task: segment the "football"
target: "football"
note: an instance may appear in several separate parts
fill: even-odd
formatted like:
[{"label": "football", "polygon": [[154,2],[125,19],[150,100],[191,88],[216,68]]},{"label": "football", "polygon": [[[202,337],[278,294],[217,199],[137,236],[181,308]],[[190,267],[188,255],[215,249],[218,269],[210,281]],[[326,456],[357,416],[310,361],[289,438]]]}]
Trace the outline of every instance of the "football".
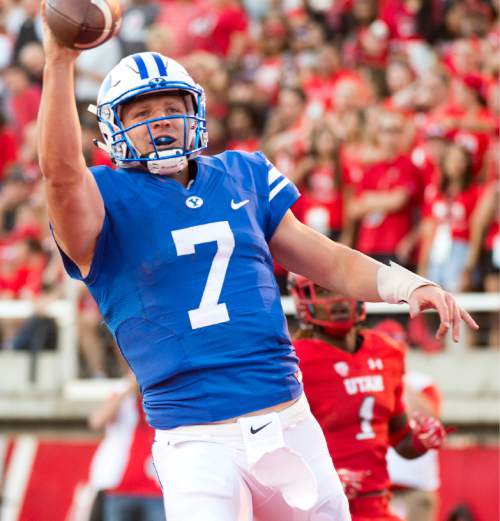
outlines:
[{"label": "football", "polygon": [[119,0],[46,0],[46,6],[45,11],[48,24],[56,39],[64,46],[79,50],[91,49],[104,43],[118,32],[121,22],[121,11]]}]

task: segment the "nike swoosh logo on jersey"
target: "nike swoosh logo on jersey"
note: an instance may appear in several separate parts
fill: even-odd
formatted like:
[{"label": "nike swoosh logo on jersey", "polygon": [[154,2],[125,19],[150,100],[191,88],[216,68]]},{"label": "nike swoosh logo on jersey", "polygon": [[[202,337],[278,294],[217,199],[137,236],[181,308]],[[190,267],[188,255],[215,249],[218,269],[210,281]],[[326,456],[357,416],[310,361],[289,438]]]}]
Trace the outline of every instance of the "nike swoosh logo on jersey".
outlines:
[{"label": "nike swoosh logo on jersey", "polygon": [[248,199],[237,203],[233,200],[231,200],[231,207],[233,210],[237,210],[249,203],[249,201]]},{"label": "nike swoosh logo on jersey", "polygon": [[269,422],[263,425],[258,428],[254,429],[254,428],[252,425],[250,429],[251,434],[255,434],[262,430],[266,427],[272,423],[272,421]]}]

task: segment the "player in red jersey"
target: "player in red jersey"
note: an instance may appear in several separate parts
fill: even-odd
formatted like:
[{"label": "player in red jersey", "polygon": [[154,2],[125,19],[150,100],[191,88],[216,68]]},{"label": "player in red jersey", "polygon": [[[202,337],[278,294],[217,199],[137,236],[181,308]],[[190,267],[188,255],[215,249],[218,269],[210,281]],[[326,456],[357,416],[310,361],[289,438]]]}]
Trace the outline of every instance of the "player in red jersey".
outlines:
[{"label": "player in red jersey", "polygon": [[296,339],[294,344],[300,363],[305,391],[313,413],[323,429],[331,455],[347,494],[353,521],[400,521],[389,509],[389,477],[386,464],[386,453],[390,444],[403,457],[411,459],[423,455],[429,448],[439,448],[444,440],[446,432],[439,421],[419,414],[408,420],[402,400],[404,364],[404,351],[396,342],[383,333],[367,329],[361,329],[360,324],[365,317],[364,304],[335,294],[316,285],[303,276],[291,275],[290,288],[293,295],[302,329],[309,338]]}]

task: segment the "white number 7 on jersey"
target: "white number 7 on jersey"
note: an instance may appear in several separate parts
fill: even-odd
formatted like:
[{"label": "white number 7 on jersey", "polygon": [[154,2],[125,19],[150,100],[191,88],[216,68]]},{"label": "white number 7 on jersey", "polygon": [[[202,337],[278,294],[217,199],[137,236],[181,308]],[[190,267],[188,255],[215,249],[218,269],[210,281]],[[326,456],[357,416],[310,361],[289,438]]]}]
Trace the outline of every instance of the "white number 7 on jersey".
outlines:
[{"label": "white number 7 on jersey", "polygon": [[217,241],[217,251],[210,269],[199,307],[188,311],[191,327],[195,329],[225,322],[230,320],[226,304],[218,303],[230,258],[235,246],[234,236],[227,221],[221,221],[172,231],[172,235],[178,256],[195,254],[195,245]]}]

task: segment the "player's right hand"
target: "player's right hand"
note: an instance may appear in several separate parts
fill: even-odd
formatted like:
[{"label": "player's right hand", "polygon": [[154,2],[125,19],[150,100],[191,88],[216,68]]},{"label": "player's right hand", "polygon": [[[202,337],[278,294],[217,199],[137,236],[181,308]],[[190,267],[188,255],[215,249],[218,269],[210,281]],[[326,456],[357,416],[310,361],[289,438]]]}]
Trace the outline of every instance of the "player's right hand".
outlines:
[{"label": "player's right hand", "polygon": [[422,413],[417,411],[412,416],[410,423],[412,431],[412,443],[415,448],[421,452],[425,452],[430,449],[439,449],[444,442],[447,432],[440,421],[435,418],[427,416]]},{"label": "player's right hand", "polygon": [[48,24],[45,9],[45,0],[41,0],[40,13],[41,13],[43,30],[43,46],[46,63],[71,63],[75,61],[79,55],[81,51],[71,49],[60,44],[55,37]]},{"label": "player's right hand", "polygon": [[353,499],[358,496],[362,488],[363,480],[372,473],[367,470],[356,471],[350,469],[342,468],[337,470],[343,488],[346,495],[349,500]]}]

